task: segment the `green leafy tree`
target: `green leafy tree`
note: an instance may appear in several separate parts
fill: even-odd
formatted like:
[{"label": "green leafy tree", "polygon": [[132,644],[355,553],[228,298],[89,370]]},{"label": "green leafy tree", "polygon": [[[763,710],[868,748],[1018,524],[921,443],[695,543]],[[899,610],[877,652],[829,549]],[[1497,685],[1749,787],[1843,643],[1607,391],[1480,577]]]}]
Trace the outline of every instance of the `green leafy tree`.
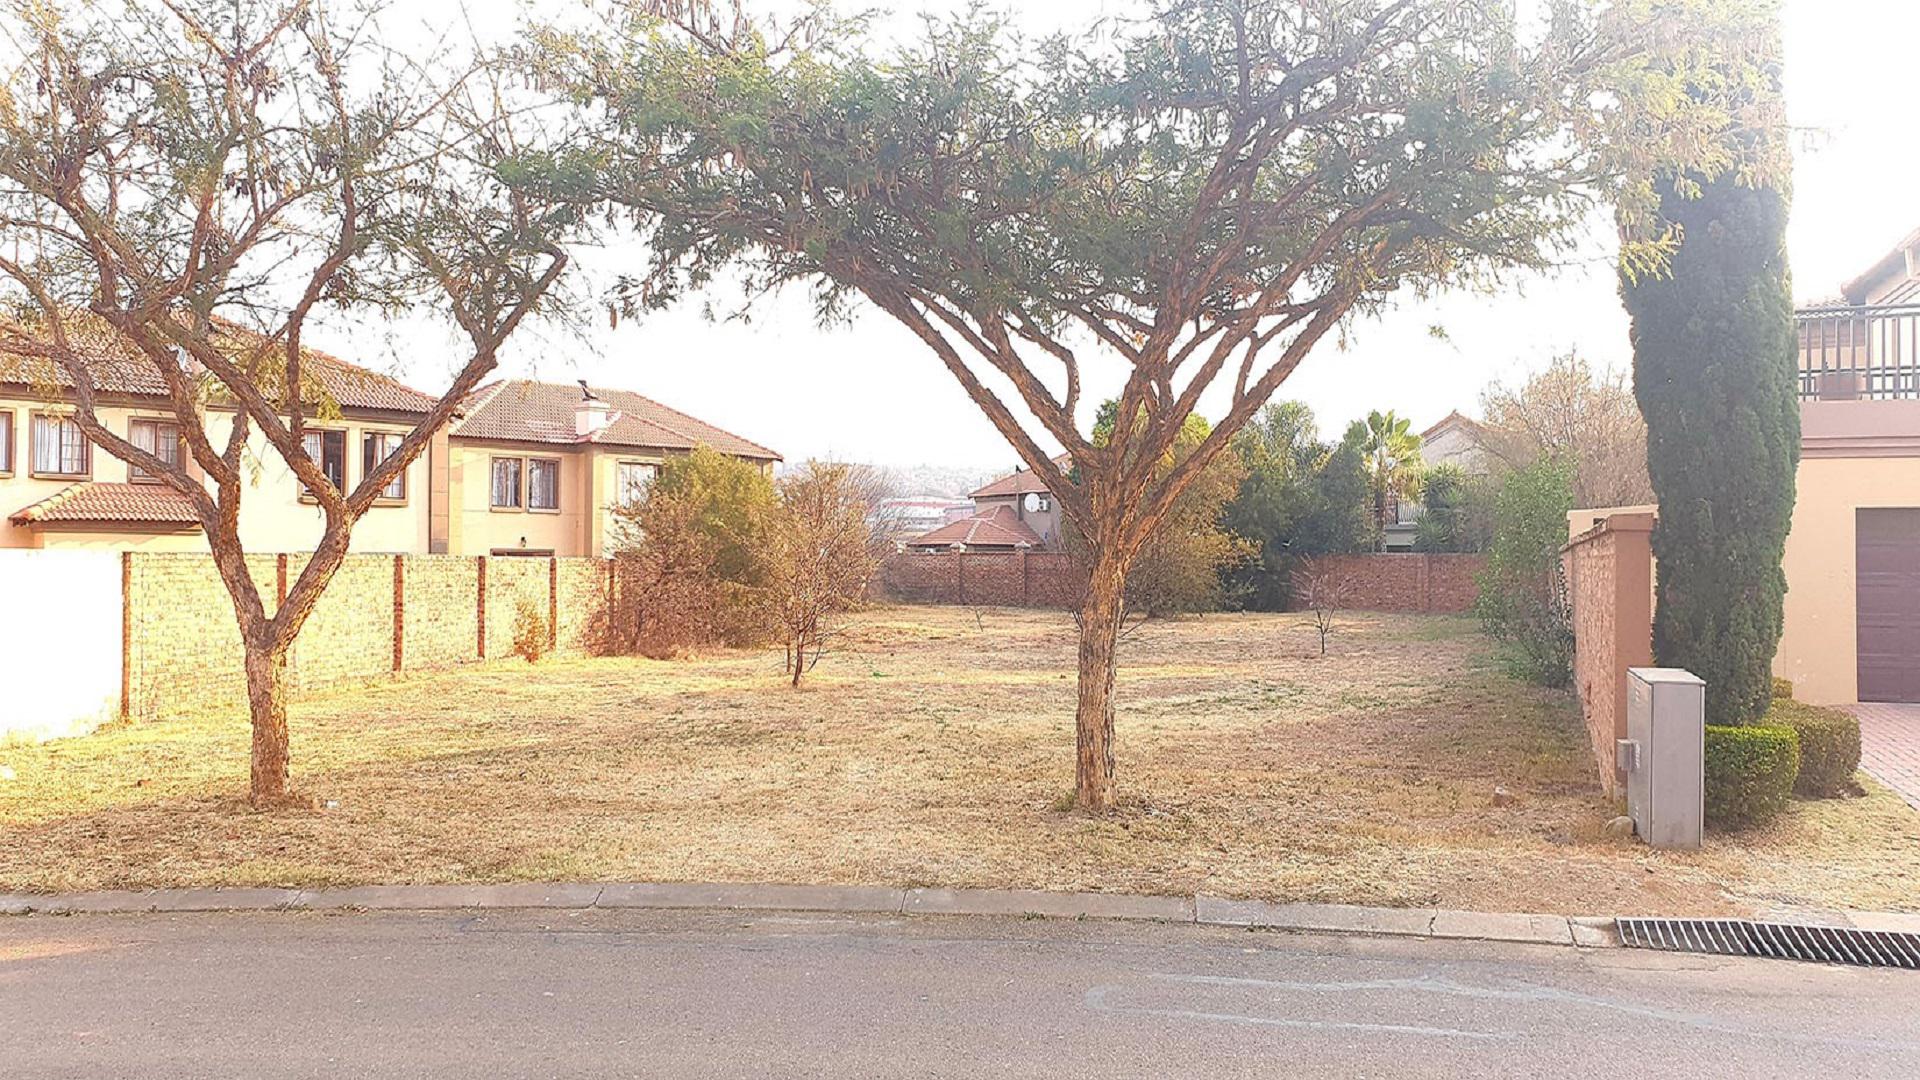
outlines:
[{"label": "green leafy tree", "polygon": [[1446,463],[1427,470],[1422,477],[1420,488],[1422,513],[1416,524],[1415,549],[1422,552],[1481,552],[1490,544],[1493,532],[1492,502],[1497,482],[1488,477],[1468,474],[1457,465]]},{"label": "green leafy tree", "polygon": [[1517,675],[1550,687],[1565,687],[1571,683],[1573,643],[1570,600],[1560,551],[1566,540],[1567,515],[1573,508],[1574,464],[1562,458],[1543,457],[1506,475],[1495,500],[1493,536],[1480,577],[1476,613],[1489,634],[1505,645],[1508,662]]},{"label": "green leafy tree", "polygon": [[[1781,563],[1792,514],[1800,434],[1794,377],[1796,344],[1785,242],[1788,196],[1785,181],[1761,184],[1728,170],[1711,176],[1680,171],[1660,179],[1661,213],[1678,231],[1679,243],[1663,273],[1624,276],[1622,291],[1632,322],[1635,391],[1647,428],[1649,472],[1661,512],[1651,539],[1658,567],[1652,652],[1658,664],[1691,670],[1706,682],[1706,721],[1713,726],[1760,722],[1769,704],[1771,665],[1782,630],[1785,578]],[[1751,87],[1763,106],[1778,107],[1777,74]]]},{"label": "green leafy tree", "polygon": [[[845,317],[857,301],[896,320],[924,344],[1055,496],[1090,548],[1089,586],[1080,613],[1075,803],[1094,812],[1114,806],[1114,666],[1130,567],[1188,490],[1331,329],[1399,293],[1489,282],[1506,269],[1548,263],[1600,200],[1618,198],[1633,260],[1658,259],[1658,224],[1638,182],[1658,164],[1729,160],[1741,150],[1702,140],[1725,103],[1671,92],[1680,73],[1741,46],[1720,36],[1727,11],[1759,0],[1561,0],[1539,35],[1522,27],[1510,5],[1439,0],[1187,0],[1143,5],[1142,15],[1030,45],[984,8],[927,23],[918,40],[888,45],[818,7],[780,27],[725,5],[694,0],[610,0],[593,9],[592,30],[538,29],[523,53],[532,80],[579,106],[577,127],[503,171],[530,190],[576,194],[625,210],[652,243],[619,294],[628,311],[666,305],[725,276],[751,297],[792,282],[811,287],[823,318]],[[1117,438],[1096,448],[1079,422],[1084,363],[1118,367]],[[1169,470],[1160,466],[1209,390],[1222,409],[1207,438]],[[1068,451],[1081,482],[1071,484],[1046,444]]]},{"label": "green leafy tree", "polygon": [[[90,442],[179,494],[193,510],[233,606],[243,653],[252,729],[250,799],[262,806],[288,796],[287,655],[348,551],[354,527],[496,364],[505,342],[548,295],[568,261],[560,245],[581,217],[572,203],[504,186],[494,169],[519,146],[509,113],[481,65],[442,53],[424,61],[383,47],[380,15],[306,0],[115,0],[6,4],[0,23],[0,199],[0,366],[26,367],[36,385],[71,388],[73,417]],[[447,317],[460,340],[444,359],[453,381],[397,445],[350,489],[337,488],[304,444],[308,422],[338,414],[303,343],[315,315],[345,311],[352,316]],[[318,506],[319,539],[277,605],[265,600],[248,569],[239,510],[263,460],[281,460]],[[163,459],[102,422],[97,387],[124,364],[161,383],[184,452]]]},{"label": "green leafy tree", "polygon": [[1225,527],[1255,544],[1255,558],[1228,571],[1229,591],[1248,607],[1258,610],[1284,611],[1292,601],[1301,560],[1317,555],[1358,550],[1370,542],[1369,498],[1362,451],[1357,441],[1328,445],[1320,440],[1312,412],[1303,402],[1285,401],[1268,406],[1236,436],[1233,447],[1247,474],[1238,493],[1222,514]]},{"label": "green leafy tree", "polygon": [[1357,442],[1361,448],[1371,500],[1376,549],[1385,551],[1385,530],[1393,521],[1398,501],[1418,497],[1422,472],[1419,436],[1410,431],[1410,421],[1389,411],[1384,414],[1376,410],[1363,420],[1355,420],[1348,430],[1348,441]]}]

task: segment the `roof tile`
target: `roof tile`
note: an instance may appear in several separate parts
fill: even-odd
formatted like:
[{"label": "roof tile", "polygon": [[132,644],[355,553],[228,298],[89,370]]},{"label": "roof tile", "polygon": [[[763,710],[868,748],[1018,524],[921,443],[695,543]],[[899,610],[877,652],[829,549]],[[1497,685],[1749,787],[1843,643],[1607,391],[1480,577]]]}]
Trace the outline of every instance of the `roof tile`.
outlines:
[{"label": "roof tile", "polygon": [[481,388],[468,398],[467,416],[450,433],[460,438],[571,444],[589,441],[605,445],[686,450],[703,444],[723,453],[762,460],[780,460],[774,451],[699,420],[633,392],[592,387],[591,392],[612,407],[611,421],[597,434],[584,438],[575,434],[574,413],[583,391],[576,385],[511,380]]},{"label": "roof tile", "polygon": [[169,487],[157,484],[82,482],[68,487],[13,514],[10,519],[14,525],[29,526],[44,524],[138,524],[172,526],[199,525],[199,520],[188,498]]}]

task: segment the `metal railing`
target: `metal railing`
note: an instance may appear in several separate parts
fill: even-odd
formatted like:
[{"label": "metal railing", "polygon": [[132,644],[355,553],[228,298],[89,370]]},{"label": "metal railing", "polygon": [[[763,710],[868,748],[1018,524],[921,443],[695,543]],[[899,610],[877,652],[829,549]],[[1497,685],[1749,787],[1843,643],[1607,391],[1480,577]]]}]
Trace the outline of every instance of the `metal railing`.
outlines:
[{"label": "metal railing", "polygon": [[1799,341],[1797,388],[1801,400],[1920,399],[1920,304],[1813,307],[1794,312]]}]

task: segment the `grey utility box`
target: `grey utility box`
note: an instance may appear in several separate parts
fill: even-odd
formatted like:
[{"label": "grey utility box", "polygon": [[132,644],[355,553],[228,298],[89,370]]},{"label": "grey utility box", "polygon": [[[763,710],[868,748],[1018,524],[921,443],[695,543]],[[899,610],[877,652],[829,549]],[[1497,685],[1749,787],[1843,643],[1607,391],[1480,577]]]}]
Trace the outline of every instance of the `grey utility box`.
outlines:
[{"label": "grey utility box", "polygon": [[1704,682],[1692,673],[1678,668],[1630,668],[1627,673],[1627,738],[1619,743],[1619,763],[1626,773],[1628,809],[1636,834],[1653,847],[1695,849],[1702,844],[1704,780]]}]

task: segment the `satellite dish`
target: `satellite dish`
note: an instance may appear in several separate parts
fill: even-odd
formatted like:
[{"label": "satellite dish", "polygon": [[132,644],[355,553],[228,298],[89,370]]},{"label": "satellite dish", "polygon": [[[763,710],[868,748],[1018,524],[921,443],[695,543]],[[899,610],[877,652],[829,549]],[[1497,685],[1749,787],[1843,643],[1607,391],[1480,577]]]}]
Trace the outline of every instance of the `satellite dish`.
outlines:
[{"label": "satellite dish", "polygon": [[1039,511],[1041,504],[1041,499],[1038,493],[1031,492],[1026,494],[1023,500],[1025,511],[1029,513],[1034,513]]}]

